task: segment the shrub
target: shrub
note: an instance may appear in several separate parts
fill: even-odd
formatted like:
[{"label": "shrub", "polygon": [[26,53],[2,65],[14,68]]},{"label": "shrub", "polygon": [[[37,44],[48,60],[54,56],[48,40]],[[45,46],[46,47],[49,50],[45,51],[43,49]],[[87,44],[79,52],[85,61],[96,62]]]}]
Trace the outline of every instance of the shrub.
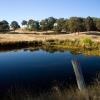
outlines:
[{"label": "shrub", "polygon": [[82,45],[87,48],[90,48],[92,46],[93,42],[90,38],[86,38],[82,40]]}]

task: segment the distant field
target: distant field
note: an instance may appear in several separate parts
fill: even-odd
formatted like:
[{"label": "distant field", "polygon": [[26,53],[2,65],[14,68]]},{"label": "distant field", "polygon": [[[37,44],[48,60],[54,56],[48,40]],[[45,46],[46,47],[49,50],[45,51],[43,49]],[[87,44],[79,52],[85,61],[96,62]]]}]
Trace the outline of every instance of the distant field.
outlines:
[{"label": "distant field", "polygon": [[50,39],[54,39],[63,40],[67,39],[71,40],[80,39],[80,40],[85,38],[89,38],[93,40],[94,41],[100,42],[100,32],[90,32],[88,33],[84,32],[78,34],[80,35],[74,34],[76,33],[68,34],[57,34],[53,35],[55,34],[47,35],[43,34],[43,32],[40,32],[36,34],[33,34],[37,32],[30,33],[28,32],[29,33],[25,32],[19,32],[21,33],[17,32],[16,33],[12,32],[8,32],[10,33],[7,33],[3,34],[5,33],[0,33],[0,42],[10,42],[25,41],[32,41],[36,40],[36,41],[40,40],[44,41]]}]

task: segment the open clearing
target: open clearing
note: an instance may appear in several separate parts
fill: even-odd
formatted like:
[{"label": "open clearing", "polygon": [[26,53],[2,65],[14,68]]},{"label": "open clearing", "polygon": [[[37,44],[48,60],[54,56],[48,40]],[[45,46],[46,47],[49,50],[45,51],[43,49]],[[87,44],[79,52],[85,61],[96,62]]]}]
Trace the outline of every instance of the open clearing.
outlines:
[{"label": "open clearing", "polygon": [[67,40],[66,39],[72,40],[79,39],[80,39],[80,40],[85,38],[89,38],[93,40],[93,41],[100,42],[100,32],[92,33],[87,34],[85,31],[85,33],[83,32],[78,35],[74,33],[70,34],[60,34],[52,35],[54,34],[49,35],[41,34],[27,33],[14,33],[8,32],[10,33],[0,33],[0,42],[11,42],[26,41],[40,41],[38,40],[44,41],[50,39]]}]

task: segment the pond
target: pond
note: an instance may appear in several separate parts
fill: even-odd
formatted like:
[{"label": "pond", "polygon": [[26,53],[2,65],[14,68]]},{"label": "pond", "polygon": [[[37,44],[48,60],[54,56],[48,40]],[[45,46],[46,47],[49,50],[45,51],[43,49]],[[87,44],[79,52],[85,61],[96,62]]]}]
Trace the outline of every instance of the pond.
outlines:
[{"label": "pond", "polygon": [[40,49],[34,50],[36,51],[22,49],[20,50],[14,50],[3,52],[5,51],[0,52],[0,94],[8,92],[9,89],[14,88],[18,88],[31,89],[35,91],[47,90],[51,88],[52,86],[57,85],[58,85],[63,88],[64,87],[69,87],[69,85],[77,84],[76,83],[75,76],[71,62],[72,58],[76,58],[80,64],[83,74],[85,81],[87,85],[93,82],[97,77],[97,75],[100,71],[100,56],[88,56],[81,54],[74,54],[72,53],[68,50],[51,52]]}]

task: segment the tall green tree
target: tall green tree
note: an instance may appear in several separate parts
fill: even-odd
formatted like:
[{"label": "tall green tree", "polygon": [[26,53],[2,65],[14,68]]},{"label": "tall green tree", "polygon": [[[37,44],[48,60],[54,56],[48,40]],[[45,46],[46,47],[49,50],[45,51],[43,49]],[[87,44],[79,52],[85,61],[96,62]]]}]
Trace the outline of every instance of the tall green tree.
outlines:
[{"label": "tall green tree", "polygon": [[40,28],[39,22],[34,20],[30,19],[27,24],[28,29],[32,31],[38,31]]},{"label": "tall green tree", "polygon": [[84,19],[80,17],[71,17],[69,20],[69,24],[68,22],[69,26],[68,24],[70,32],[80,32],[85,31]]},{"label": "tall green tree", "polygon": [[53,17],[50,17],[46,20],[48,20],[48,29],[51,30],[53,29],[54,25],[54,24],[56,21],[57,20]]},{"label": "tall green tree", "polygon": [[9,28],[9,23],[5,20],[4,20],[0,22],[0,31],[9,31],[10,27]]},{"label": "tall green tree", "polygon": [[85,25],[84,18],[78,17],[76,19],[76,32],[81,32],[86,31]]},{"label": "tall green tree", "polygon": [[12,21],[10,27],[11,25],[11,27],[14,31],[19,28],[20,28],[20,26],[17,21]]},{"label": "tall green tree", "polygon": [[96,26],[94,22],[92,16],[91,18],[90,16],[86,18],[85,22],[86,30],[89,31],[96,31]]},{"label": "tall green tree", "polygon": [[76,32],[77,31],[76,26],[77,21],[76,23],[77,19],[76,21],[77,18],[76,17],[72,17],[69,19],[69,23],[68,24],[70,32]]},{"label": "tall green tree", "polygon": [[27,25],[27,21],[25,20],[23,20],[21,24],[23,25],[21,26]]},{"label": "tall green tree", "polygon": [[50,29],[49,28],[48,19],[43,19],[45,20],[41,20],[40,25],[40,27],[42,31],[46,31]]},{"label": "tall green tree", "polygon": [[98,20],[97,22],[96,20],[96,25],[97,31],[100,31],[100,20]]},{"label": "tall green tree", "polygon": [[67,18],[65,21],[64,28],[67,33],[71,32],[70,31],[69,26],[69,20]]},{"label": "tall green tree", "polygon": [[97,31],[100,31],[100,18],[93,17],[93,19],[95,23]]},{"label": "tall green tree", "polygon": [[34,21],[34,30],[37,31],[40,29],[40,25],[38,21]]},{"label": "tall green tree", "polygon": [[32,31],[34,27],[34,21],[35,20],[31,19],[27,22],[27,28]]},{"label": "tall green tree", "polygon": [[54,30],[58,32],[61,32],[64,28],[65,30],[65,22],[66,22],[64,18],[61,18],[57,19],[55,24],[54,25]]}]

